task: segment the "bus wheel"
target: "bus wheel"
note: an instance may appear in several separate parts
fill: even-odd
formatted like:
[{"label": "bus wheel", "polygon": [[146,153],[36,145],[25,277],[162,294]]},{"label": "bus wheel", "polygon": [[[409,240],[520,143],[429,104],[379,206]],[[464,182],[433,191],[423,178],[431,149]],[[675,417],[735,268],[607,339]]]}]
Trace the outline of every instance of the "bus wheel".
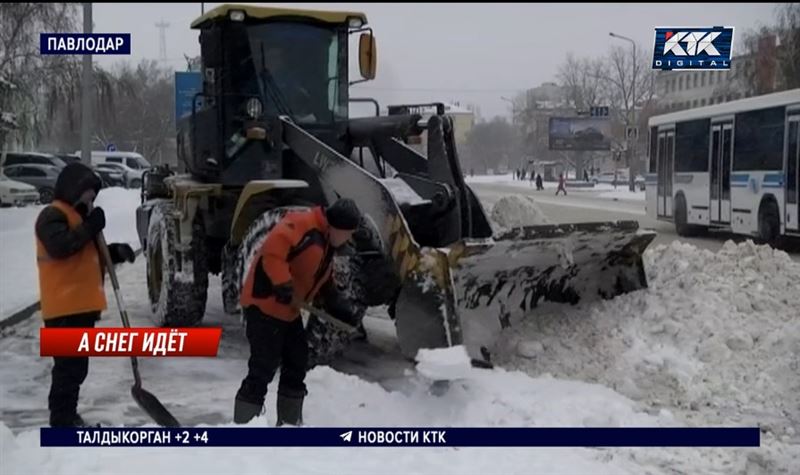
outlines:
[{"label": "bus wheel", "polygon": [[692,227],[688,223],[688,217],[685,199],[683,195],[679,194],[675,199],[674,220],[676,232],[679,236],[687,237],[692,235]]},{"label": "bus wheel", "polygon": [[758,233],[761,241],[772,246],[776,245],[780,235],[780,223],[779,210],[777,204],[774,200],[767,200],[762,203],[759,209],[758,222]]}]

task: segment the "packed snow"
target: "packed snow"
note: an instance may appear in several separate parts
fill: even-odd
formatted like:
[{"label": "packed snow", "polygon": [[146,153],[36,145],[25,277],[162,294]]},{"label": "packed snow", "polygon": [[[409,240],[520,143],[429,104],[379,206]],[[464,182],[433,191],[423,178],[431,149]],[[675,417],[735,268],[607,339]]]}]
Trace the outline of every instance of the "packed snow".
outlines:
[{"label": "packed snow", "polygon": [[491,215],[491,220],[495,225],[495,233],[501,230],[530,225],[550,224],[545,214],[536,203],[533,197],[526,195],[509,195],[501,198],[493,204]]},{"label": "packed snow", "polygon": [[472,373],[471,364],[471,360],[464,346],[459,345],[450,348],[430,349],[420,349],[416,357],[417,364],[415,368],[418,373],[434,381],[441,380],[450,380],[464,378],[468,377]]},{"label": "packed snow", "polygon": [[[2,274],[0,274],[0,320],[38,301],[38,279],[34,233],[35,222],[43,206],[31,206],[20,208],[0,208],[0,262],[2,262]],[[108,242],[127,242],[136,249],[139,247],[135,224],[135,210],[140,202],[139,190],[125,189],[115,187],[101,190],[95,203],[105,210],[107,223],[105,234]]]},{"label": "packed snow", "polygon": [[[543,306],[509,332],[498,360],[503,367],[523,370],[532,375],[549,375],[602,384],[648,407],[650,411],[669,410],[691,425],[716,426],[720,425],[761,426],[767,436],[756,463],[767,473],[788,473],[790,459],[800,460],[800,398],[800,380],[797,376],[800,369],[800,266],[784,252],[746,242],[738,244],[728,241],[718,253],[677,242],[647,250],[645,257],[649,288],[617,297],[613,300],[582,306]],[[691,471],[696,460],[684,461],[687,471]],[[745,461],[733,458],[740,468]]]}]

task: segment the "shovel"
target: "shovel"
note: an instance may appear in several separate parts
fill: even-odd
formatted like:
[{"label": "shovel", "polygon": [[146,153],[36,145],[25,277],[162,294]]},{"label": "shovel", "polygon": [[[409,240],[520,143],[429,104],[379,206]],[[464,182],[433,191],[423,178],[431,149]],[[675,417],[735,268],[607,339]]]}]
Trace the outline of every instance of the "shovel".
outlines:
[{"label": "shovel", "polygon": [[[133,398],[141,409],[147,414],[158,424],[163,427],[180,427],[180,423],[175,418],[157,398],[151,393],[142,388],[142,382],[138,367],[138,358],[132,355],[131,360],[132,369],[135,383],[131,388],[131,393]],[[124,327],[130,329],[130,324],[125,306],[124,305],[117,277],[110,255],[103,233],[102,232],[97,235],[97,242],[105,268],[107,269],[111,279],[116,301]]]}]

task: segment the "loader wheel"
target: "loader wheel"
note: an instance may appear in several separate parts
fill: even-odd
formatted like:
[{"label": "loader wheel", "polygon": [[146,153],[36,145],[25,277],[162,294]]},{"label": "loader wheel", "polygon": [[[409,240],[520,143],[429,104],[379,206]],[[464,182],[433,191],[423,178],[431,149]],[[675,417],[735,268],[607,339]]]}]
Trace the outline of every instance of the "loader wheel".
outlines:
[{"label": "loader wheel", "polygon": [[[365,300],[365,294],[366,283],[362,278],[358,260],[351,255],[340,255],[334,257],[335,296],[331,296],[331,300],[325,302],[324,309],[332,315],[343,320],[356,327],[360,326],[368,306]],[[318,365],[328,365],[337,357],[345,351],[351,342],[357,336],[310,315],[306,327],[306,337],[308,342],[309,354],[308,369]]]},{"label": "loader wheel", "polygon": [[[192,326],[199,324],[204,316],[207,298],[208,276],[204,231],[202,225],[197,219],[193,226],[193,237],[191,247],[186,256],[181,256],[176,249],[177,236],[174,227],[167,219],[172,207],[171,203],[162,203],[155,206],[151,214],[147,242],[147,280],[149,301],[157,323],[169,327]],[[188,268],[181,269],[181,263]]]}]

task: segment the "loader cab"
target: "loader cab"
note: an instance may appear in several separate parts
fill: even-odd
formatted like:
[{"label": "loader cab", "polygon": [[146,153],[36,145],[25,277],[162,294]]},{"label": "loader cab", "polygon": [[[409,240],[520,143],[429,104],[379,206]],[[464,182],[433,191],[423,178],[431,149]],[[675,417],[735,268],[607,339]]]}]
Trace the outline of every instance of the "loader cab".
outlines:
[{"label": "loader cab", "polygon": [[348,109],[348,42],[350,34],[367,23],[362,13],[302,10],[231,5],[223,5],[208,12],[193,23],[192,27],[200,30],[203,88],[199,95],[203,105],[179,123],[179,157],[190,173],[204,181],[220,182],[224,185],[241,186],[253,179],[285,178],[283,148],[281,143],[278,116],[287,117],[335,149],[343,150],[342,138],[346,132]]}]

